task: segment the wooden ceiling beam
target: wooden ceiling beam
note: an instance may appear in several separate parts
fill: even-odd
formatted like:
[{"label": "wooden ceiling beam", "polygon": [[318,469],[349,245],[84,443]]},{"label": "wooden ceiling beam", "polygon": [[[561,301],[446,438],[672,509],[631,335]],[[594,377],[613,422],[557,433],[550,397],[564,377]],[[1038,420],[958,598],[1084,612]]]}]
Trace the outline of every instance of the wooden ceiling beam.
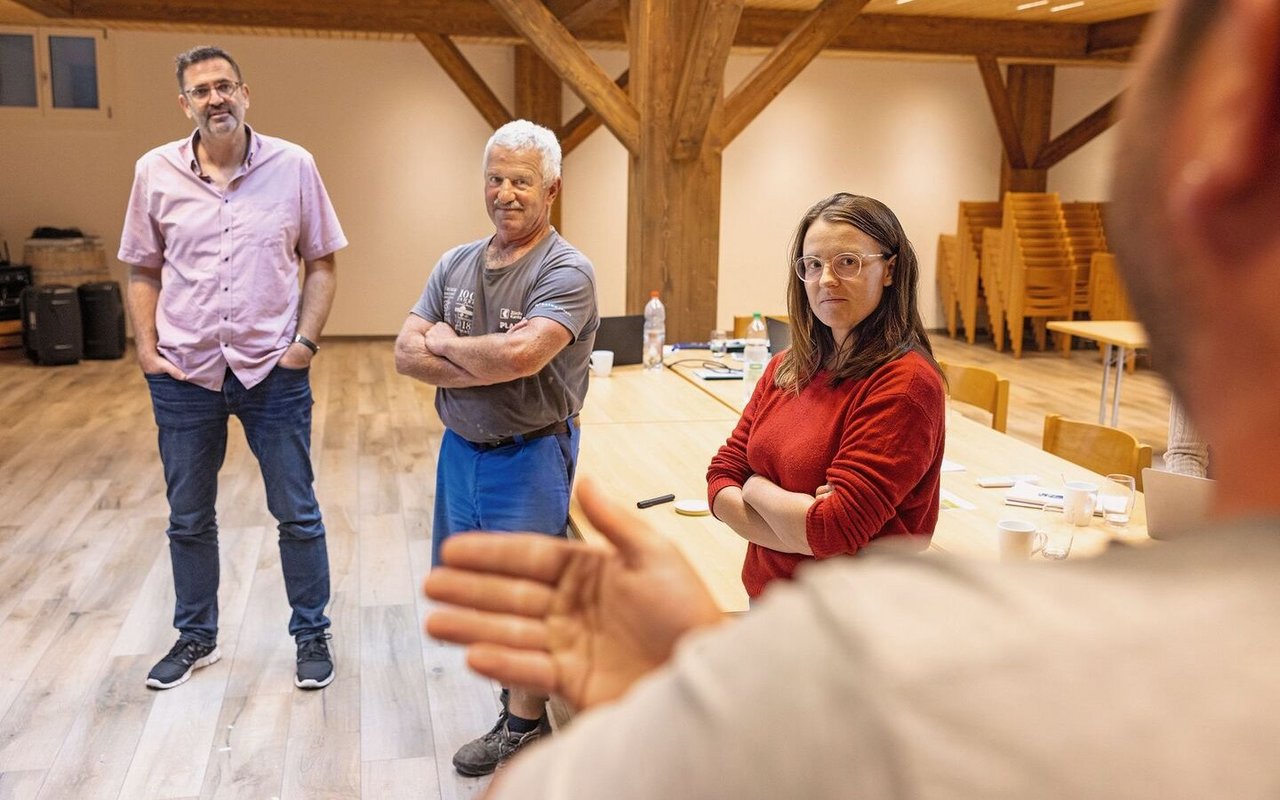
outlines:
[{"label": "wooden ceiling beam", "polygon": [[54,19],[71,17],[74,15],[73,0],[15,0],[21,5],[43,16]]},{"label": "wooden ceiling beam", "polygon": [[701,149],[706,139],[713,111],[723,94],[724,72],[745,0],[701,0],[688,44],[678,84],[674,109],[675,134],[672,155],[678,160],[694,157]]},{"label": "wooden ceiling beam", "polygon": [[[521,38],[510,22],[489,3],[476,0],[417,0],[397,2],[382,0],[315,0],[307,3],[285,0],[95,0],[15,0],[22,5],[45,16],[103,24],[114,22],[144,22],[211,25],[253,28],[287,28],[390,33],[430,32],[450,37],[516,43]],[[842,52],[874,52],[891,54],[971,56],[981,54],[1008,60],[1043,60],[1063,62],[1116,61],[1127,57],[1148,15],[1092,24],[1023,22],[910,15],[863,14],[828,43],[827,50]],[[743,11],[733,46],[770,49],[779,45],[807,16],[805,12],[747,8]],[[626,43],[623,14],[602,13],[590,18],[596,2],[589,0],[570,12],[578,42],[612,45]],[[626,10],[627,0],[612,0]]]},{"label": "wooden ceiling beam", "polygon": [[1129,54],[1136,45],[1150,22],[1151,14],[1145,14],[1088,25],[1086,49],[1092,55],[1114,54]]},{"label": "wooden ceiling beam", "polygon": [[555,71],[596,114],[630,152],[638,152],[640,139],[639,114],[630,99],[597,64],[582,46],[538,0],[489,0],[521,33]]},{"label": "wooden ceiling beam", "polygon": [[988,56],[977,56],[977,62],[1007,159],[1014,169],[1027,169],[1028,161],[1023,147],[1021,132],[1015,117],[1012,106],[999,65],[995,58]]},{"label": "wooden ceiling beam", "polygon": [[1049,169],[1107,130],[1119,120],[1117,112],[1122,95],[1118,95],[1084,118],[1079,122],[1049,142],[1038,155],[1033,169]]},{"label": "wooden ceiling beam", "polygon": [[585,26],[595,21],[618,7],[618,0],[548,0],[547,6],[552,12],[571,33],[576,33]]},{"label": "wooden ceiling beam", "polygon": [[[556,137],[560,140],[563,156],[567,156],[592,133],[602,125],[601,119],[589,108],[585,108],[560,127]],[[626,69],[615,82],[620,89],[625,89],[629,82],[630,71]]]},{"label": "wooden ceiling beam", "polygon": [[461,52],[448,38],[434,33],[418,32],[416,36],[436,61],[486,121],[495,129],[514,118],[505,106]]},{"label": "wooden ceiling beam", "polygon": [[723,145],[727,145],[842,31],[859,15],[869,0],[824,0],[799,23],[765,58],[724,101],[724,111],[720,132]]}]

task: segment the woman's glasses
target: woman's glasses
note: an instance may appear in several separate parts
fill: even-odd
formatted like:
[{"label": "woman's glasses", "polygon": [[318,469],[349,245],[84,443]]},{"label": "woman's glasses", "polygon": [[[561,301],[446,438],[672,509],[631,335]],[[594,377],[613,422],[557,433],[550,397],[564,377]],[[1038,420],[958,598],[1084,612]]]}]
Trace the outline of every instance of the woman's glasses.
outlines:
[{"label": "woman's glasses", "polygon": [[825,266],[829,265],[836,276],[843,280],[851,280],[859,277],[865,260],[877,258],[890,258],[889,254],[885,253],[865,254],[846,252],[837,255],[827,262],[816,256],[804,256],[795,261],[794,268],[797,275],[803,282],[813,282],[821,279]]}]

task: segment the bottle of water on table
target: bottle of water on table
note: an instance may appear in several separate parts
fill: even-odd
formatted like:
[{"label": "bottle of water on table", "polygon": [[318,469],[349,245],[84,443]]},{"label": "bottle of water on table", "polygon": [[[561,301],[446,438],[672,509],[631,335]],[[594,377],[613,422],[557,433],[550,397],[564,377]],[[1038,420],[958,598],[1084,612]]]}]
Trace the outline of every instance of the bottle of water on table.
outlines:
[{"label": "bottle of water on table", "polygon": [[769,358],[768,341],[766,326],[759,312],[755,312],[746,332],[744,351],[744,388],[745,396],[749,398],[753,392],[757,383],[762,375]]},{"label": "bottle of water on table", "polygon": [[645,369],[661,371],[663,367],[663,352],[665,341],[665,308],[659,298],[659,291],[651,291],[651,298],[644,308],[643,349],[643,364]]}]

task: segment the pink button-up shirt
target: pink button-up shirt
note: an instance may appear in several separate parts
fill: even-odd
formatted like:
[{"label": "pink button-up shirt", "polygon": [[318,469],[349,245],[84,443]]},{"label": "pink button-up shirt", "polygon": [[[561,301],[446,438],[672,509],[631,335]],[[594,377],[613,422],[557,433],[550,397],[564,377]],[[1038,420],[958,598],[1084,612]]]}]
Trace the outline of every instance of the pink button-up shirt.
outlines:
[{"label": "pink button-up shirt", "polygon": [[348,245],[311,154],[286,140],[250,132],[248,155],[224,192],[202,176],[195,154],[196,135],[158,147],[138,160],[117,258],[131,265],[161,269],[161,287],[156,316],[159,353],[185,372],[193,384],[220,391],[228,365],[247,388],[263,380],[290,344],[296,330],[300,293],[299,281],[300,259],[314,261]]}]

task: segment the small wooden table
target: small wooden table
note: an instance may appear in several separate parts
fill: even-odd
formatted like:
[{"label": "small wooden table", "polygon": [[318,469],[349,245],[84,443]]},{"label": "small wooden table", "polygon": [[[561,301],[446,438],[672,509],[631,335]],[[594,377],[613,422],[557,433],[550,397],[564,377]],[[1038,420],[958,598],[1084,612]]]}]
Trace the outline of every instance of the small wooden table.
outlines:
[{"label": "small wooden table", "polygon": [[1107,390],[1111,375],[1114,371],[1114,379],[1110,426],[1117,427],[1123,368],[1128,350],[1148,347],[1148,341],[1146,333],[1141,323],[1135,321],[1113,320],[1094,321],[1049,321],[1046,328],[1053,331],[1092,340],[1104,346],[1103,361],[1103,372],[1098,419],[1099,424],[1107,424],[1106,417]]}]

